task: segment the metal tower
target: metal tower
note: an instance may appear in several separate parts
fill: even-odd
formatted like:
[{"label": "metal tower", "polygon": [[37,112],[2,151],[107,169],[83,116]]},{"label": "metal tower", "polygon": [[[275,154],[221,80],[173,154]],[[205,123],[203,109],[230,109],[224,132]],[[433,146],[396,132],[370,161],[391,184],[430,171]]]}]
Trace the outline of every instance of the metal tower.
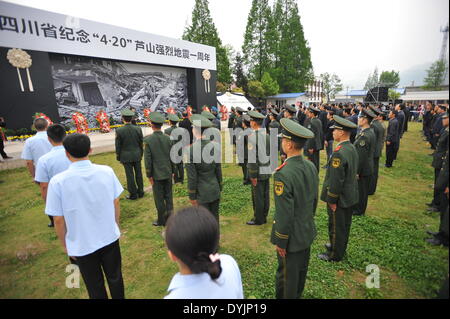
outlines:
[{"label": "metal tower", "polygon": [[447,63],[447,45],[449,33],[449,24],[447,23],[448,24],[444,27],[441,27],[440,32],[443,33],[443,40],[442,44],[441,49],[439,60],[444,62],[446,66],[447,66],[444,72],[443,83],[444,85],[446,81],[447,83],[447,72],[448,72],[447,68],[448,68]]},{"label": "metal tower", "polygon": [[442,61],[446,61],[447,59],[447,46],[449,31],[449,24],[446,25],[448,26],[442,27],[441,26],[440,32],[443,33],[444,33],[443,40],[441,48],[440,57],[439,59]]}]

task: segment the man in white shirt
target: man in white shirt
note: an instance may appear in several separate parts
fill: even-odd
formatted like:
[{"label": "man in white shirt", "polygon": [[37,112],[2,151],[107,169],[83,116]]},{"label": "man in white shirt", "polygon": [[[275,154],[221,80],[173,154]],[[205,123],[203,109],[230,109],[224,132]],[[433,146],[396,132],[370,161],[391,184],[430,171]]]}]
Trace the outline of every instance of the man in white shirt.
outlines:
[{"label": "man in white shirt", "polygon": [[[71,163],[67,157],[62,142],[66,135],[65,128],[59,124],[48,126],[47,132],[48,140],[53,147],[51,151],[41,157],[37,162],[35,176],[35,181],[39,184],[42,197],[45,203],[46,201],[48,185],[52,177],[68,169],[68,168]],[[54,227],[53,217],[49,216],[51,222],[47,227]]]},{"label": "man in white shirt", "polygon": [[88,157],[91,150],[89,137],[82,134],[74,134],[66,137],[63,142],[67,157],[72,162],[67,170],[54,176],[50,181],[47,194],[46,214],[54,217],[56,233],[68,255],[75,261],[79,268],[91,299],[107,299],[107,294],[102,274],[106,276],[111,296],[115,299],[124,298],[124,287],[121,268],[121,256],[119,242],[120,233],[119,226],[120,210],[119,197],[123,189],[113,170],[108,166],[92,164]]},{"label": "man in white shirt", "polygon": [[36,135],[32,137],[27,139],[25,143],[21,158],[26,160],[28,169],[33,180],[35,176],[35,167],[40,157],[47,153],[51,150],[52,146],[48,140],[46,130],[48,126],[48,121],[42,118],[38,118],[34,120],[34,126],[37,131]]}]

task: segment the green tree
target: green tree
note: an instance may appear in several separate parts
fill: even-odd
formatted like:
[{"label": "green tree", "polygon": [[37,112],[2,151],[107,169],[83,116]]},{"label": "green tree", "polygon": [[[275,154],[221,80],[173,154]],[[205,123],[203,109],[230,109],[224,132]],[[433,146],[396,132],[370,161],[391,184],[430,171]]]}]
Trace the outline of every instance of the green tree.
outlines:
[{"label": "green tree", "polygon": [[254,80],[248,82],[248,92],[249,96],[255,98],[259,99],[263,97],[265,97],[265,92],[263,86],[261,82],[256,80]]},{"label": "green tree", "polygon": [[271,16],[271,10],[268,3],[268,0],[253,0],[251,9],[248,18],[246,29],[244,36],[244,41],[242,49],[244,61],[248,68],[249,72],[249,78],[261,81],[264,72],[268,71],[270,67],[270,52],[269,45],[270,41],[269,32],[269,27]]},{"label": "green tree", "polygon": [[399,99],[401,95],[401,94],[396,91],[392,89],[389,89],[388,94],[389,100],[394,101]]},{"label": "green tree", "polygon": [[216,28],[210,14],[209,5],[208,0],[196,0],[192,14],[192,19],[191,24],[186,27],[183,33],[182,39],[185,40],[206,45],[212,46],[216,48],[217,71],[218,82],[231,83],[231,74],[230,63],[227,54],[227,50],[223,47]]},{"label": "green tree", "polygon": [[335,74],[324,73],[320,75],[320,78],[323,83],[323,92],[326,96],[327,97],[327,101],[329,101],[335,97],[336,93],[342,90],[343,86],[339,77]]},{"label": "green tree", "polygon": [[439,88],[442,84],[445,79],[446,71],[447,73],[448,66],[446,62],[441,60],[437,60],[439,61],[434,62],[427,71],[427,75],[424,80],[425,85],[424,86],[425,89],[438,90]]},{"label": "green tree", "polygon": [[227,91],[227,87],[224,83],[220,82],[216,82],[216,91],[218,92],[225,93]]},{"label": "green tree", "polygon": [[384,71],[381,73],[379,81],[382,86],[386,86],[390,88],[394,88],[398,87],[400,80],[399,72],[395,72],[394,70],[390,71]]},{"label": "green tree", "polygon": [[248,88],[247,84],[248,82],[247,77],[245,76],[243,63],[243,59],[240,53],[238,52],[235,57],[235,62],[233,72],[235,80],[236,85],[244,90],[244,92],[247,92]]},{"label": "green tree", "polygon": [[265,72],[262,77],[261,83],[264,90],[264,96],[272,96],[278,94],[279,90],[279,86],[276,80],[272,79],[272,78],[268,72]]},{"label": "green tree", "polygon": [[378,69],[377,66],[372,74],[369,74],[368,78],[364,87],[364,90],[369,90],[375,87],[377,87],[380,81],[379,80]]},{"label": "green tree", "polygon": [[297,2],[293,0],[277,0],[273,12],[273,25],[270,29],[279,43],[271,47],[275,50],[274,55],[272,76],[276,79],[281,91],[286,92],[298,92],[305,91],[308,84],[312,82],[313,78],[312,65],[308,44],[304,37],[303,28],[300,19]]}]

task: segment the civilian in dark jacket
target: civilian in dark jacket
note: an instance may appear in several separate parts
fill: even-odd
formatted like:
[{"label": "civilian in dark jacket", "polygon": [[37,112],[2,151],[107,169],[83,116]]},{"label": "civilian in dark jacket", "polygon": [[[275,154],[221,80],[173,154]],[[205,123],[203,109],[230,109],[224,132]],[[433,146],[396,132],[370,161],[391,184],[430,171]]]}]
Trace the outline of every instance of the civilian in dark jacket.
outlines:
[{"label": "civilian in dark jacket", "polygon": [[389,115],[389,124],[386,137],[386,162],[385,167],[389,168],[391,167],[396,155],[396,151],[399,151],[397,146],[400,140],[399,131],[398,126],[399,126],[397,118],[398,113],[396,110],[392,110]]}]

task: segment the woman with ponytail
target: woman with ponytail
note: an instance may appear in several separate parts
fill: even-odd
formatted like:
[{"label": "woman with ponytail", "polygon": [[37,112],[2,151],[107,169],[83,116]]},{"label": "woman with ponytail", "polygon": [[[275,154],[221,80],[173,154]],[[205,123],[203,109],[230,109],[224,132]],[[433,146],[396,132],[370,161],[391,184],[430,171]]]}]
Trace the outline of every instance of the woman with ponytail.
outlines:
[{"label": "woman with ponytail", "polygon": [[241,277],[237,263],[231,256],[217,253],[219,241],[219,225],[214,216],[205,208],[201,206],[196,206],[183,209],[176,213],[171,215],[167,222],[165,236],[168,252],[170,259],[178,264],[179,272],[173,277],[168,289],[169,293],[165,298],[170,299],[243,299],[243,293]]}]

